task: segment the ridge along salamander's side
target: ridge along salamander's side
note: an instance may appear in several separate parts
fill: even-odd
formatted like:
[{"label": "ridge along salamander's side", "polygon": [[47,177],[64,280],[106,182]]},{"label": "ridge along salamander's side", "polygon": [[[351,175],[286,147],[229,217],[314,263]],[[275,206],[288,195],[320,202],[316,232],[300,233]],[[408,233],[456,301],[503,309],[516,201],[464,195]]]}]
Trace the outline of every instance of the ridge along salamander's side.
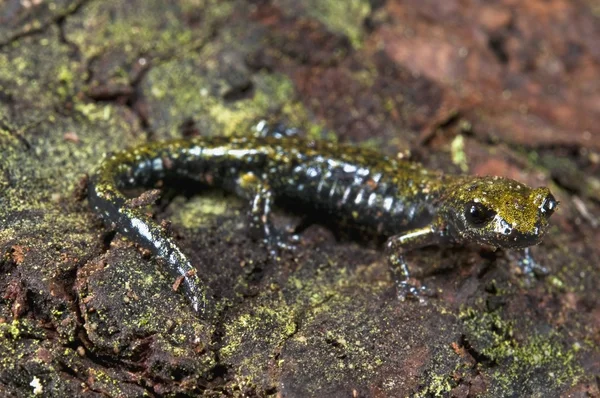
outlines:
[{"label": "ridge along salamander's side", "polygon": [[270,212],[274,199],[286,198],[328,213],[332,218],[357,225],[388,238],[386,247],[402,300],[405,296],[421,298],[421,289],[412,284],[403,253],[426,246],[471,242],[509,249],[525,248],[540,242],[548,226],[548,219],[556,209],[558,203],[547,188],[531,188],[514,180],[498,177],[454,176],[428,170],[417,163],[387,157],[371,150],[268,132],[263,136],[240,138],[215,137],[157,142],[109,156],[103,161],[89,183],[89,203],[107,224],[165,261],[169,270],[175,277],[182,278],[185,292],[195,310],[201,312],[206,308],[209,296],[202,279],[186,256],[156,222],[131,205],[121,190],[137,187],[152,187],[160,181],[182,177],[230,191],[249,201],[249,226],[252,232],[262,237],[271,250],[289,246],[288,239],[274,229],[270,219]]}]

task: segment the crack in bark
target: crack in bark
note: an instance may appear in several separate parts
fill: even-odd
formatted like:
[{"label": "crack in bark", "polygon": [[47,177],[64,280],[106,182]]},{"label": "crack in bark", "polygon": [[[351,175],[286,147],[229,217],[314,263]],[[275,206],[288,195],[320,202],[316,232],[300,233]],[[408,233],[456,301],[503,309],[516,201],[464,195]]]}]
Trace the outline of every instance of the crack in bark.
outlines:
[{"label": "crack in bark", "polygon": [[59,25],[65,18],[78,12],[89,0],[79,0],[74,3],[66,10],[62,12],[58,13],[51,18],[40,26],[29,30],[24,29],[13,34],[6,40],[0,43],[0,51],[6,47],[26,37],[27,37],[45,32],[50,26],[58,24]]}]

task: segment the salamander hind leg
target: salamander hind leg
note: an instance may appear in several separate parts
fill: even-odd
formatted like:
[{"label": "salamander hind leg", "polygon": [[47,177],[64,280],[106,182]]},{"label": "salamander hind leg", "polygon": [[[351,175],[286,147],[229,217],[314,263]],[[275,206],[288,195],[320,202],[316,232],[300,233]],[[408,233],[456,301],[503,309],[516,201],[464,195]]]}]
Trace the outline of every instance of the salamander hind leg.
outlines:
[{"label": "salamander hind leg", "polygon": [[250,206],[248,211],[249,227],[251,235],[256,238],[264,241],[272,255],[277,256],[280,249],[285,250],[295,250],[294,242],[297,240],[297,236],[290,236],[275,229],[271,221],[270,213],[274,198],[273,192],[269,186],[268,182],[260,180],[254,173],[245,173],[238,178],[237,189],[237,194],[250,200]]},{"label": "salamander hind leg", "polygon": [[440,244],[443,240],[443,233],[431,226],[412,230],[402,234],[393,236],[389,238],[386,244],[386,250],[390,267],[390,271],[392,278],[396,285],[397,289],[398,298],[403,301],[408,298],[418,299],[420,303],[426,303],[425,297],[435,295],[428,288],[411,278],[407,263],[405,262],[404,254],[412,250],[435,244]]}]

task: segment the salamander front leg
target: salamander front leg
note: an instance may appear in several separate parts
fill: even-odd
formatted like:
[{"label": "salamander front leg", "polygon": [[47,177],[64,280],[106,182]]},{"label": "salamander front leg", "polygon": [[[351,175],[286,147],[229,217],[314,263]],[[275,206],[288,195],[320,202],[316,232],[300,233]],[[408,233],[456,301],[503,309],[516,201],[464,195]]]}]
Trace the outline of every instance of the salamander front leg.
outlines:
[{"label": "salamander front leg", "polygon": [[433,295],[426,287],[412,283],[410,273],[406,262],[404,258],[405,253],[416,249],[435,244],[439,244],[446,240],[442,230],[432,225],[426,227],[412,230],[400,235],[396,235],[389,238],[386,244],[386,250],[390,267],[390,272],[396,285],[399,299],[403,301],[408,297],[417,299],[422,303],[426,302],[423,296],[429,296]]},{"label": "salamander front leg", "polygon": [[271,254],[277,256],[278,249],[291,250],[296,249],[288,236],[278,231],[273,227],[270,216],[272,206],[274,199],[274,195],[268,183],[259,179],[252,173],[246,173],[239,178],[238,183],[238,187],[240,196],[247,197],[250,201],[250,207],[248,211],[249,227],[251,235],[259,239],[263,239]]},{"label": "salamander front leg", "polygon": [[531,254],[530,248],[525,248],[520,259],[519,258],[518,264],[523,274],[528,276],[535,277],[545,276],[549,274],[548,269],[536,261]]}]

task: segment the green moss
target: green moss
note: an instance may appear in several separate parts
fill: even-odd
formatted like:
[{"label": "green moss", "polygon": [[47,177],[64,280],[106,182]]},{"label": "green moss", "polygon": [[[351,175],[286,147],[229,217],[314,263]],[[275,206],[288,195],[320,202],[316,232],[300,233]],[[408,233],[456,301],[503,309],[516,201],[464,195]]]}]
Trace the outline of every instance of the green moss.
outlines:
[{"label": "green moss", "polygon": [[15,319],[10,323],[0,323],[0,336],[4,336],[9,337],[14,340],[19,340],[25,335],[30,338],[32,337],[42,339],[46,336],[46,332],[42,329],[33,321],[29,319]]},{"label": "green moss", "polygon": [[559,291],[564,291],[565,289],[565,284],[558,276],[554,275],[550,275],[547,280],[547,283],[551,286],[555,288]]},{"label": "green moss", "polygon": [[[557,388],[566,384],[574,386],[583,375],[583,371],[575,359],[575,354],[581,347],[577,345],[565,348],[561,342],[561,336],[554,330],[545,335],[532,334],[522,342],[514,338],[514,322],[502,318],[499,312],[480,312],[470,307],[461,311],[460,316],[468,332],[467,337],[480,353],[502,366],[484,369],[491,374],[496,384],[491,389],[495,394],[508,395],[519,391],[515,389],[518,384],[523,389],[525,385],[540,384],[535,389]],[[544,373],[539,372],[543,369]]]},{"label": "green moss", "polygon": [[251,125],[259,115],[266,115],[273,104],[285,101],[293,95],[293,89],[288,79],[281,76],[269,75],[264,75],[262,82],[261,89],[256,92],[252,100],[248,101],[241,101],[228,105],[218,100],[213,102],[209,108],[208,113],[209,118],[214,121],[216,125],[221,126],[223,135],[231,135],[240,134],[240,126],[248,126],[241,131],[251,131]]},{"label": "green moss", "polygon": [[[12,180],[20,182],[12,185],[0,213],[12,211],[22,211],[45,210],[44,215],[49,222],[41,224],[41,229],[71,224],[76,231],[85,223],[85,219],[70,212],[61,211],[57,205],[62,199],[71,197],[74,187],[85,173],[89,171],[103,152],[121,147],[128,137],[134,142],[139,129],[136,125],[131,123],[131,117],[118,106],[103,104],[86,104],[78,93],[84,83],[85,73],[80,73],[85,67],[69,58],[70,47],[60,42],[58,31],[54,28],[49,28],[43,41],[39,36],[27,37],[0,52],[0,91],[17,99],[13,111],[5,113],[17,116],[3,122],[6,127],[0,134],[0,157],[6,170],[10,170]],[[21,224],[18,231],[26,231],[39,226],[27,225],[32,220],[25,219],[14,221]],[[65,133],[75,134],[79,140],[78,144],[64,138]],[[98,131],[102,131],[105,139],[97,140]],[[24,149],[24,141],[31,147],[31,152]],[[57,241],[65,238],[57,234]],[[62,110],[60,115],[56,113],[58,108]],[[4,113],[0,104],[0,115]]]},{"label": "green moss", "polygon": [[[289,115],[289,122],[303,124],[298,115],[306,114],[300,104],[289,100],[295,96],[292,82],[285,76],[276,74],[258,73],[252,77],[253,94],[251,98],[232,102],[223,100],[214,91],[228,91],[229,83],[218,76],[218,64],[212,69],[200,73],[199,69],[205,67],[218,49],[207,48],[200,58],[193,58],[166,63],[151,70],[148,75],[148,85],[147,90],[151,95],[150,102],[151,110],[150,114],[161,116],[151,121],[157,130],[167,131],[166,137],[179,137],[179,127],[185,120],[194,119],[205,135],[248,135],[258,119],[266,117],[272,113],[272,109],[281,108],[284,113],[282,117]],[[203,62],[203,66],[197,65]]]},{"label": "green moss", "polygon": [[[292,81],[282,74],[247,72],[254,88],[247,98],[226,102],[221,95],[233,87],[221,76],[223,52],[246,54],[230,27],[220,27],[219,37],[198,52],[215,22],[230,15],[235,2],[192,0],[174,4],[155,1],[141,2],[134,12],[116,0],[104,2],[90,2],[62,22],[69,45],[60,42],[58,28],[51,26],[42,34],[21,38],[0,52],[0,91],[12,97],[10,106],[0,100],[0,191],[0,223],[11,220],[0,232],[2,247],[18,244],[32,250],[18,267],[35,288],[37,311],[48,311],[57,326],[60,338],[46,339],[42,328],[25,318],[0,324],[0,366],[10,377],[22,375],[30,357],[48,377],[42,382],[59,388],[65,375],[64,362],[72,369],[86,369],[92,363],[64,345],[72,342],[70,312],[58,288],[65,277],[77,276],[74,286],[80,299],[90,299],[95,312],[83,312],[92,349],[122,364],[131,359],[141,336],[151,336],[160,351],[184,362],[172,365],[176,372],[189,366],[199,374],[215,365],[211,349],[220,349],[225,365],[231,365],[232,390],[241,391],[264,388],[266,378],[292,361],[299,362],[295,372],[319,376],[313,385],[328,387],[353,376],[359,385],[368,385],[380,375],[382,366],[395,370],[388,360],[389,353],[407,343],[403,334],[420,337],[424,331],[391,319],[403,311],[395,302],[383,303],[375,314],[367,309],[390,285],[383,277],[367,278],[354,268],[360,257],[344,258],[344,250],[318,262],[323,250],[336,250],[340,247],[318,242],[317,250],[301,248],[295,262],[273,262],[264,285],[272,287],[225,312],[232,321],[220,320],[226,325],[223,348],[209,346],[214,327],[190,315],[184,298],[170,291],[172,282],[152,259],[143,259],[132,246],[115,240],[106,254],[101,251],[101,229],[84,203],[73,199],[73,190],[82,176],[92,170],[103,153],[145,142],[145,135],[130,110],[119,104],[92,103],[85,98],[86,81],[130,84],[132,68],[147,53],[153,65],[140,87],[150,105],[151,128],[159,139],[180,135],[179,124],[191,117],[203,132],[221,135],[245,134],[256,119],[279,113],[293,125],[307,129],[309,137],[323,138],[323,126],[310,123],[311,115],[296,98]],[[545,371],[550,385],[565,385],[581,376],[574,356],[583,350],[596,349],[591,338],[564,348],[556,331],[516,341],[515,324],[496,314],[480,314],[473,310],[461,319],[482,353],[500,364],[495,368],[480,368],[502,393],[534,373]],[[330,0],[309,2],[306,10],[332,30],[348,36],[356,48],[362,43],[362,22],[369,11],[368,1],[339,2]],[[218,196],[202,195],[184,204],[172,220],[194,230],[228,212],[235,199],[224,204]],[[90,389],[125,397],[127,383],[102,367],[89,371]],[[454,386],[450,364],[432,368],[425,393],[433,395],[445,394]],[[558,292],[583,290],[583,284],[572,285],[572,275],[581,270],[579,257],[572,260],[549,282]],[[373,70],[350,72],[365,87],[371,86],[377,74]],[[184,23],[188,14],[202,9],[202,22],[192,29]],[[207,344],[208,355],[190,353],[190,343],[200,341]],[[114,258],[106,268],[94,271],[95,255]],[[49,350],[60,359],[60,367],[42,361]],[[66,132],[77,134],[79,143],[63,139]],[[464,148],[460,142],[455,149],[461,165]],[[452,355],[440,350],[436,365]],[[148,369],[149,380],[162,380],[153,369]],[[79,48],[81,58],[73,55],[72,43]],[[3,260],[12,267],[11,257],[2,252]],[[289,356],[274,359],[285,347]],[[338,140],[330,130],[325,138]],[[441,327],[435,331],[444,336],[448,332]],[[297,352],[311,352],[315,356],[307,357]],[[375,138],[368,145],[382,146]],[[595,271],[590,263],[586,275]],[[399,329],[403,338],[393,338]],[[295,352],[289,346],[307,349]],[[303,327],[297,331],[296,317]],[[69,396],[58,389],[56,395]],[[8,304],[2,310],[10,315]],[[29,27],[41,26],[36,20]],[[218,306],[228,305],[224,299]]]},{"label": "green moss", "polygon": [[171,205],[178,208],[171,220],[174,223],[190,229],[195,229],[207,226],[211,221],[224,214],[233,206],[235,208],[244,208],[245,203],[240,199],[236,197],[229,197],[225,198],[222,192],[212,191],[195,197],[189,200],[177,199]]},{"label": "green moss", "polygon": [[[102,73],[108,73],[114,82],[129,83],[129,76],[122,66],[134,62],[143,54],[150,54],[157,58],[186,53],[201,45],[210,33],[216,23],[231,13],[233,3],[216,0],[185,1],[180,4],[170,4],[155,0],[135,3],[136,11],[132,13],[129,5],[115,0],[99,2],[92,2],[85,7],[83,12],[77,14],[68,19],[65,28],[68,39],[79,47],[86,58],[90,59],[112,53],[125,57],[125,61],[114,65],[106,65]],[[187,13],[199,10],[203,10],[203,21],[194,30],[185,24]],[[95,34],[86,34],[88,29],[93,29]],[[159,13],[155,12],[156,9],[161,9]]]},{"label": "green moss", "polygon": [[[292,351],[302,346],[311,347],[323,345],[325,350],[317,355],[298,358],[301,374],[317,372],[322,381],[314,385],[324,385],[344,378],[349,370],[364,382],[375,376],[377,369],[384,364],[386,358],[374,353],[372,347],[364,341],[377,341],[383,332],[377,320],[369,321],[369,315],[360,310],[365,305],[355,304],[355,296],[344,291],[349,286],[353,286],[353,293],[362,288],[377,292],[381,288],[358,278],[348,282],[348,272],[342,267],[328,267],[309,278],[301,278],[292,274],[281,289],[264,291],[251,308],[225,324],[226,331],[223,346],[220,350],[220,357],[227,363],[236,364],[238,377],[245,377],[245,382],[259,383],[267,372],[275,372],[286,364],[284,360],[273,361],[274,353],[280,352],[284,345]],[[303,331],[319,324],[321,319],[327,319],[327,329],[323,330],[324,335],[310,333],[305,335],[297,330],[296,318],[301,314]],[[331,350],[340,353],[332,361]],[[285,302],[280,296],[282,291],[287,292]],[[353,326],[359,324],[360,328]]]},{"label": "green moss", "polygon": [[[296,332],[295,311],[282,301],[267,306],[258,306],[253,309],[252,314],[244,313],[225,326],[227,344],[220,349],[221,358],[227,362],[238,351],[249,335],[254,336],[261,336],[265,338],[262,342],[255,341],[256,344],[265,345],[271,348],[267,351],[271,351],[275,347],[280,346],[284,340]],[[265,364],[260,362],[262,356],[259,352],[255,358],[251,357],[246,357],[244,361],[249,368],[260,368]],[[254,363],[254,359],[260,360]]]},{"label": "green moss", "polygon": [[467,172],[469,168],[468,164],[467,157],[464,150],[464,137],[461,135],[457,135],[454,139],[451,144],[451,154],[452,162],[458,166],[459,166],[462,172]]},{"label": "green moss", "polygon": [[109,121],[114,116],[111,111],[113,106],[91,103],[85,103],[77,102],[75,105],[75,110],[85,117],[88,121],[93,122]]},{"label": "green moss", "polygon": [[305,3],[306,11],[308,15],[320,21],[327,26],[333,31],[347,36],[354,47],[358,48],[362,47],[364,19],[368,16],[371,11],[370,2],[366,0],[349,0],[345,1],[329,0],[313,0]]},{"label": "green moss", "polygon": [[10,336],[13,339],[18,339],[21,333],[21,331],[19,327],[19,321],[15,319],[10,324],[4,323],[0,323],[0,333],[4,335]]},{"label": "green moss", "polygon": [[443,374],[439,375],[435,374],[427,378],[427,383],[426,387],[414,395],[418,398],[427,397],[441,397],[450,392],[456,386],[456,382],[452,376],[448,374]]},{"label": "green moss", "polygon": [[[44,38],[37,36],[29,37],[16,43],[0,52],[0,89],[6,95],[12,95],[22,103],[36,104],[33,109],[28,109],[28,113],[19,115],[19,120],[34,123],[39,123],[41,110],[51,110],[53,113],[55,108],[60,108],[61,103],[65,98],[74,96],[76,92],[76,84],[75,79],[69,77],[69,69],[78,70],[78,64],[71,63],[68,56],[68,47],[60,42],[56,28],[50,28]],[[44,64],[43,68],[37,67]]]}]

